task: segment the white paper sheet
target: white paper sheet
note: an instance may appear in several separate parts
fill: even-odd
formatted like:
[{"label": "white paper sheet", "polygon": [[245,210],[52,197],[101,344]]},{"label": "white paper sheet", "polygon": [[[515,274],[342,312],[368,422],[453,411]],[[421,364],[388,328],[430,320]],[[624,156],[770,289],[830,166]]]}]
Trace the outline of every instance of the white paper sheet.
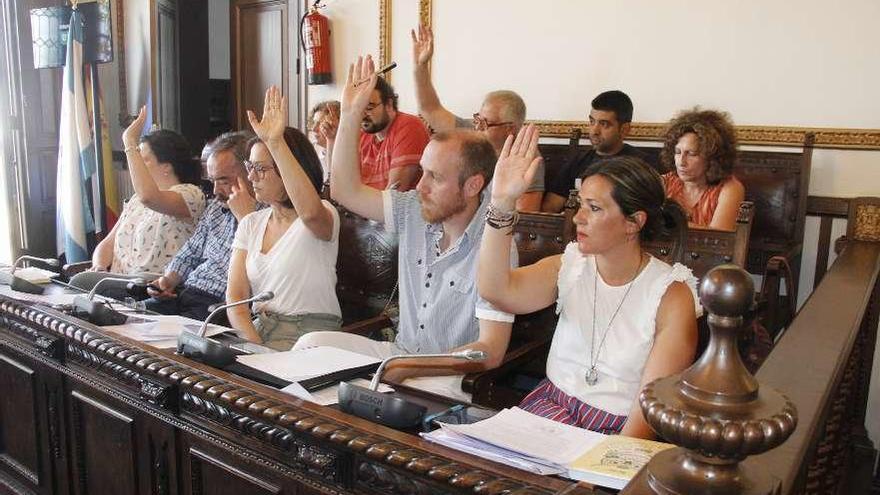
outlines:
[{"label": "white paper sheet", "polygon": [[49,283],[52,277],[58,276],[58,273],[36,267],[17,268],[14,275],[35,284],[42,284]]},{"label": "white paper sheet", "polygon": [[296,350],[267,354],[259,354],[238,356],[238,361],[244,364],[288,381],[300,381],[305,379],[380,362],[379,359],[341,349],[329,347],[315,347],[307,349]]},{"label": "white paper sheet", "polygon": [[476,423],[465,425],[443,425],[447,429],[520,454],[561,466],[569,464],[601,441],[605,435],[558,422],[529,413],[518,408],[504,409],[491,418]]},{"label": "white paper sheet", "polygon": [[[338,404],[338,385],[327,387],[312,393],[309,392],[297,382],[292,382],[291,384],[281,390],[281,391],[295,396],[313,403],[325,406]],[[367,379],[358,378],[347,382],[367,388],[368,388],[370,383]],[[380,383],[378,389],[380,393],[394,392],[393,388],[385,384]]]},{"label": "white paper sheet", "polygon": [[49,305],[59,305],[61,304],[68,305],[72,304],[75,297],[84,294],[80,293],[65,293],[43,294],[34,294],[12,290],[10,286],[6,285],[0,285],[0,294],[9,297],[28,302],[41,303]]},{"label": "white paper sheet", "polygon": [[561,474],[567,472],[566,468],[550,463],[523,457],[517,453],[502,448],[496,447],[476,439],[455,432],[446,428],[441,428],[429,433],[422,433],[421,436],[430,441],[467,453],[534,473],[544,475]]},{"label": "white paper sheet", "polygon": [[[202,322],[197,320],[175,315],[137,315],[138,318],[149,320],[145,323],[128,323],[116,326],[107,326],[103,328],[114,332],[143,342],[158,343],[172,340],[176,343],[177,338],[181,331],[188,330],[196,332],[200,329]],[[210,336],[233,330],[222,326],[212,324],[207,327],[206,335]]]}]

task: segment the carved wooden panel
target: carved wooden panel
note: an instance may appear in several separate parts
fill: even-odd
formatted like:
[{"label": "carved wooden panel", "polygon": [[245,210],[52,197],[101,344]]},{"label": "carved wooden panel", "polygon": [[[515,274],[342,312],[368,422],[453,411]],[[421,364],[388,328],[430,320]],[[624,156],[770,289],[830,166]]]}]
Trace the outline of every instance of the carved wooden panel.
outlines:
[{"label": "carved wooden panel", "polygon": [[[451,457],[414,437],[398,434],[362,421],[352,421],[340,413],[305,404],[179,358],[111,336],[83,322],[44,307],[28,305],[0,295],[0,343],[12,339],[42,366],[55,369],[69,387],[60,405],[66,413],[68,431],[61,435],[61,443],[69,454],[70,474],[56,470],[61,495],[69,485],[73,493],[176,493],[253,493],[316,494],[367,493],[355,487],[355,456],[367,463],[359,483],[381,492],[389,481],[400,487],[430,487],[432,492],[449,491],[464,494],[517,493],[521,495],[563,493],[574,495],[589,493],[589,489],[558,479],[542,477],[460,456]],[[66,347],[63,361],[42,354],[35,341],[48,335],[60,339]],[[163,385],[178,387],[180,413],[163,400]],[[9,478],[7,468],[0,463],[0,478]],[[393,480],[378,472],[392,468]],[[367,479],[377,472],[375,486]]]},{"label": "carved wooden panel", "polygon": [[220,458],[192,446],[188,452],[187,461],[190,467],[190,494],[195,495],[209,494],[214,495],[239,495],[243,494],[266,495],[278,495],[286,492],[275,482],[245,469],[238,462],[236,466]]},{"label": "carved wooden panel", "polygon": [[143,474],[139,478],[140,493],[155,495],[167,495],[178,493],[179,482],[178,478],[177,437],[173,428],[149,416],[139,414],[136,419],[137,443],[139,447],[138,464],[139,473]]},{"label": "carved wooden panel", "polygon": [[130,413],[106,398],[98,398],[89,392],[74,390],[69,395],[70,411],[71,443],[73,464],[75,493],[84,494],[104,493],[133,494],[137,493],[137,467],[135,458],[138,448],[135,439],[135,422]]},{"label": "carved wooden panel", "polygon": [[0,462],[6,470],[14,472],[23,480],[35,487],[40,481],[40,434],[37,421],[38,414],[37,399],[38,395],[37,376],[32,366],[11,355],[3,353],[0,357]]}]

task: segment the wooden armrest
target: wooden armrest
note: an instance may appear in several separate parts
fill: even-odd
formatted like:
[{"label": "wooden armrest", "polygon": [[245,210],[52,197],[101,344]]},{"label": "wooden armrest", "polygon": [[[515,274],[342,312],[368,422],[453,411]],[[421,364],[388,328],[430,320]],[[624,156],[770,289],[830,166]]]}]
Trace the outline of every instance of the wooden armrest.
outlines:
[{"label": "wooden armrest", "polygon": [[840,255],[847,245],[848,239],[846,235],[843,235],[835,240],[834,246],[834,250],[835,254]]},{"label": "wooden armrest", "polygon": [[93,262],[89,261],[85,261],[81,262],[73,263],[63,265],[61,272],[63,276],[69,279],[73,276],[77,274],[85,271],[91,268]]},{"label": "wooden armrest", "polygon": [[386,328],[392,327],[393,323],[389,317],[383,313],[375,317],[353,323],[342,327],[339,331],[357,334],[363,336],[368,336],[374,332]]},{"label": "wooden armrest", "polygon": [[550,338],[530,341],[514,349],[510,350],[506,353],[502,362],[498,367],[488,370],[480,371],[466,374],[463,378],[461,387],[464,392],[474,394],[480,387],[484,383],[488,381],[495,381],[513,372],[532,360],[548,353],[551,340]]},{"label": "wooden armrest", "polygon": [[[759,308],[756,315],[764,326],[770,333],[773,339],[777,339],[782,329],[788,326],[793,319],[796,311],[796,304],[797,296],[794,286],[795,282],[793,272],[787,258],[783,256],[774,256],[769,259],[763,276],[763,280],[758,303]],[[780,279],[784,279],[788,301],[782,302],[779,289]]]}]

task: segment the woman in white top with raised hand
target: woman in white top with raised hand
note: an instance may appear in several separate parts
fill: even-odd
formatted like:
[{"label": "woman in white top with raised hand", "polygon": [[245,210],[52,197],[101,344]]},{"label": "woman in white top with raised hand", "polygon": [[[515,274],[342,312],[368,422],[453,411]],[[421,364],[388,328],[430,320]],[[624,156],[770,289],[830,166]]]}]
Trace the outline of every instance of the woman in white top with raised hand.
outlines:
[{"label": "woman in white top with raised hand", "polygon": [[249,110],[247,116],[257,137],[248,143],[249,159],[246,166],[257,200],[270,206],[243,217],[236,231],[230,265],[227,292],[227,302],[236,302],[265,291],[273,291],[274,298],[255,307],[256,320],[252,322],[250,309],[243,305],[227,309],[231,325],[250,341],[263,344],[278,350],[288,350],[303,333],[315,330],[335,330],[341,326],[341,311],[336,295],[336,264],[340,223],[337,211],[329,202],[321,200],[319,193],[323,183],[321,164],[313,147],[306,136],[298,130],[285,126],[287,104],[279,89],[273,86],[267,89],[261,121]]},{"label": "woman in white top with raised hand", "polygon": [[189,144],[183,136],[168,130],[158,130],[141,137],[146,118],[146,108],[142,106],[137,117],[125,130],[122,137],[127,163],[135,194],[125,205],[118,221],[105,239],[100,242],[93,253],[92,271],[108,271],[122,275],[161,274],[167,264],[192,234],[205,206],[205,197],[199,186],[202,174],[200,162],[193,158]]},{"label": "woman in white top with raised hand", "polygon": [[495,170],[486,227],[482,240],[478,271],[478,285],[481,296],[504,311],[520,314],[533,312],[556,302],[560,315],[547,361],[547,378],[519,406],[533,413],[592,430],[646,438],[654,436],[640,410],[636,397],[644,384],[687,368],[693,360],[697,341],[697,317],[700,312],[695,289],[696,281],[688,268],[680,264],[670,266],[642,250],[641,242],[665,233],[681,233],[688,223],[679,205],[666,199],[660,175],[638,158],[615,157],[590,170],[582,182],[579,195],[581,206],[574,218],[578,238],[560,255],[547,257],[530,266],[510,269],[508,257],[516,200],[526,189],[539,165],[537,131],[530,125],[506,141]]}]

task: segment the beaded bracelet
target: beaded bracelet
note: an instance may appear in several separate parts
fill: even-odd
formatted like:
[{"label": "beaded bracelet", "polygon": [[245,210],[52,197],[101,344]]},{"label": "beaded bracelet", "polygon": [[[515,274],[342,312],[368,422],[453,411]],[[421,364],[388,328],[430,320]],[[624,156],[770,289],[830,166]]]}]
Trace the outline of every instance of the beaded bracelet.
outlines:
[{"label": "beaded bracelet", "polygon": [[515,210],[503,212],[498,209],[497,207],[490,203],[486,211],[486,223],[491,227],[497,229],[502,229],[514,226],[517,222],[519,218],[519,213]]}]

